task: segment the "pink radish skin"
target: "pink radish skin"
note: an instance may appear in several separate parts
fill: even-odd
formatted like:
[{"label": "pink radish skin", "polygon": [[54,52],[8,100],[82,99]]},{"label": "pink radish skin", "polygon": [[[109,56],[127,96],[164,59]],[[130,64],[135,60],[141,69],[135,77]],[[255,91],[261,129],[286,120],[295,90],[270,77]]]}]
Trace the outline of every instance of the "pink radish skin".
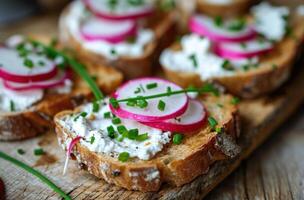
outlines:
[{"label": "pink radish skin", "polygon": [[7,81],[3,81],[3,86],[10,90],[19,91],[31,90],[38,89],[47,89],[56,87],[64,85],[66,80],[70,80],[71,78],[71,71],[59,71],[58,75],[55,77],[51,79],[43,81],[37,82],[22,83],[18,83]]},{"label": "pink radish skin", "polygon": [[[153,99],[148,100],[148,107],[143,109],[135,107],[130,107],[124,102],[119,104],[119,108],[115,109],[110,104],[110,108],[113,113],[114,114],[119,117],[144,122],[158,121],[175,118],[183,114],[187,110],[189,100],[187,94],[182,94],[178,95],[173,95],[168,97],[164,97]],[[145,96],[157,94],[166,92],[169,85],[172,91],[181,90],[181,88],[175,84],[163,79],[155,78],[140,78],[129,81],[119,88],[113,96],[117,99],[122,99],[130,97],[139,96]],[[158,108],[158,104],[159,100],[164,101],[166,105],[164,111],[160,111]],[[157,83],[158,87],[150,90],[146,89],[146,85],[150,83]],[[141,93],[135,94],[134,91],[141,85],[145,88],[145,93]]]},{"label": "pink radish skin", "polygon": [[[121,21],[117,21],[101,19],[92,18],[88,21],[82,26],[81,31],[82,36],[85,40],[89,41],[93,41],[100,40],[115,44],[126,40],[126,38],[131,36],[135,36],[137,32],[137,29],[136,22],[129,20]],[[105,32],[114,28],[118,29],[117,30],[112,32],[113,33],[107,33]]]},{"label": "pink radish skin", "polygon": [[256,45],[260,45],[260,47],[256,47],[249,49],[249,47],[248,48],[247,50],[241,47],[241,43],[239,44],[234,44],[230,43],[225,44],[225,43],[215,45],[214,52],[219,56],[226,59],[239,59],[250,58],[264,54],[272,50],[273,49],[273,45],[269,42],[266,42],[266,44],[262,46],[257,40],[251,40],[243,43],[247,46],[249,46],[251,45],[247,45],[250,43],[256,46]]},{"label": "pink radish skin", "polygon": [[135,20],[140,18],[144,18],[149,16],[153,14],[154,12],[154,8],[150,7],[143,10],[139,12],[135,13],[131,13],[123,15],[119,15],[115,14],[110,11],[108,13],[104,12],[101,11],[97,9],[92,0],[83,0],[83,2],[88,9],[92,12],[93,12],[95,16],[102,19],[115,20],[119,21],[120,20]]},{"label": "pink radish skin", "polygon": [[80,136],[78,136],[72,140],[69,145],[67,150],[65,163],[63,171],[63,175],[65,175],[68,165],[68,162],[73,149],[76,144],[82,139],[84,138]]},{"label": "pink radish skin", "polygon": [[[199,35],[207,37],[211,40],[215,42],[240,42],[252,39],[256,36],[256,33],[252,27],[248,26],[245,31],[239,32],[232,35],[227,35],[228,31],[225,35],[225,31],[222,33],[217,33],[213,30],[210,30],[210,27],[207,27],[207,25],[203,23],[202,24],[202,19],[208,19],[205,17],[201,19],[198,17],[203,17],[198,15],[197,15],[190,17],[189,23],[189,27],[190,31]],[[214,26],[215,31],[218,28]],[[235,32],[229,32],[230,34]]]},{"label": "pink radish skin", "polygon": [[[23,58],[21,58],[18,54],[16,50],[7,48],[5,47],[0,47],[0,62],[3,66],[0,67],[0,78],[9,81],[21,83],[34,82],[46,80],[54,77],[57,73],[57,69],[54,62],[49,60],[46,62],[48,62],[46,66],[35,66],[31,69],[28,69],[23,63]],[[35,60],[38,60],[38,56],[33,54],[33,58],[35,58]]]},{"label": "pink radish skin", "polygon": [[175,120],[177,119],[172,119],[163,121],[153,122],[141,122],[142,124],[155,128],[160,129],[164,131],[179,132],[187,133],[199,130],[205,123],[207,114],[206,113],[204,106],[200,102],[196,100],[190,99],[189,102],[188,108],[184,114],[179,117],[180,121]]}]

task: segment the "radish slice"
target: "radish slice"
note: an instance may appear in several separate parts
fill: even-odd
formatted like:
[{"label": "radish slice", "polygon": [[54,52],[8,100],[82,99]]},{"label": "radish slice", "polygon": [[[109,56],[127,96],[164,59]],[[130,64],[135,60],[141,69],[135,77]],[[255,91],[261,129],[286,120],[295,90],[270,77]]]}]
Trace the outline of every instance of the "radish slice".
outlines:
[{"label": "radish slice", "polygon": [[[17,51],[13,49],[11,49],[4,47],[0,47],[0,78],[10,81],[22,83],[26,83],[31,81],[35,82],[36,81],[40,81],[52,78],[57,74],[57,69],[53,61],[44,56],[33,54],[28,55],[28,59],[29,59],[36,65],[31,68],[24,66],[24,58],[20,57]],[[37,67],[38,63],[43,63],[43,66],[38,66]]]},{"label": "radish slice", "polygon": [[130,20],[116,21],[103,19],[91,18],[89,20],[84,23],[82,27],[81,32],[83,38],[90,41],[97,40],[103,40],[107,41],[111,43],[118,43],[124,41],[127,37],[136,35],[137,29],[135,21]]},{"label": "radish slice", "polygon": [[80,140],[80,139],[84,139],[82,138],[84,137],[78,136],[72,140],[69,145],[67,150],[65,164],[64,163],[63,175],[65,175],[68,165],[68,162],[71,154],[74,147]]},{"label": "radish slice", "polygon": [[[148,104],[147,108],[141,108],[129,106],[124,102],[119,104],[119,108],[115,109],[110,105],[111,111],[119,117],[123,118],[132,119],[138,121],[157,121],[169,119],[180,116],[186,111],[188,104],[188,96],[185,94],[179,94],[175,95],[147,100]],[[156,78],[141,78],[139,79],[131,80],[118,89],[114,96],[117,100],[137,96],[145,96],[154,95],[167,92],[168,88],[170,87],[172,91],[181,90],[182,88],[173,83],[162,79]],[[158,104],[161,99],[165,104],[164,110],[162,111],[158,108]],[[152,84],[157,84],[157,87],[150,89],[147,88]]]},{"label": "radish slice", "polygon": [[179,117],[172,119],[163,121],[155,122],[140,122],[148,126],[166,131],[177,132],[190,132],[195,131],[199,129],[204,125],[206,117],[206,113],[205,109],[202,104],[198,101],[190,98],[188,107],[185,113]]},{"label": "radish slice", "polygon": [[83,0],[83,2],[89,10],[93,12],[95,16],[100,18],[113,20],[117,20],[136,19],[146,17],[150,15],[154,12],[154,9],[153,4],[146,1],[141,5],[129,5],[131,4],[127,2],[129,1],[121,0],[117,1],[115,8],[111,8],[108,1],[102,0]]},{"label": "radish slice", "polygon": [[223,43],[216,45],[215,49],[215,53],[219,55],[221,57],[228,59],[236,59],[251,58],[268,52],[272,50],[273,46],[271,42],[267,41],[262,41],[255,39],[242,43]]},{"label": "radish slice", "polygon": [[16,91],[20,91],[38,89],[46,89],[64,85],[66,80],[72,79],[71,78],[71,71],[62,71],[62,70],[53,78],[45,81],[35,82],[23,83],[19,83],[8,81],[3,81],[3,85],[8,89]]},{"label": "radish slice", "polygon": [[227,28],[229,23],[227,22],[220,27],[216,26],[213,19],[203,15],[195,15],[190,18],[189,25],[189,27],[190,31],[199,34],[199,35],[208,37],[211,40],[215,42],[239,42],[248,40],[254,38],[256,34],[254,30],[251,26],[246,25],[242,30],[238,31],[232,31]]}]

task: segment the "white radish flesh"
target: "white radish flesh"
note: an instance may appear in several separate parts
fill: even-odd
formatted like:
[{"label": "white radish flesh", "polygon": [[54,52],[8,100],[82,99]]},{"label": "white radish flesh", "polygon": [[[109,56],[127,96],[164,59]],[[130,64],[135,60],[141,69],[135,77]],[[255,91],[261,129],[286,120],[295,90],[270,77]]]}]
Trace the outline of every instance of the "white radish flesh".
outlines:
[{"label": "white radish flesh", "polygon": [[[124,102],[119,103],[119,108],[114,108],[110,106],[113,113],[119,117],[123,118],[132,119],[138,121],[158,121],[162,120],[169,119],[180,116],[186,111],[188,103],[188,99],[187,94],[183,93],[181,94],[173,95],[159,98],[147,99],[148,105],[144,108],[140,108],[136,106],[133,107],[128,105]],[[114,96],[119,100],[136,96],[145,96],[156,95],[162,93],[166,93],[169,87],[171,91],[181,90],[182,88],[171,82],[157,78],[141,78],[139,79],[131,80],[118,89]],[[159,109],[160,100],[164,102],[165,106],[163,110]],[[152,89],[147,88],[152,84],[157,84],[157,87],[151,88]]]},{"label": "white radish flesh", "polygon": [[179,132],[187,133],[188,132],[192,132],[202,128],[205,123],[206,116],[206,112],[202,103],[196,100],[191,99],[190,98],[188,107],[185,113],[179,117],[172,119],[163,121],[155,122],[141,122],[144,124],[151,127],[160,129],[164,131]]},{"label": "white radish flesh", "polygon": [[118,43],[123,41],[127,39],[127,37],[134,36],[136,35],[137,29],[135,21],[129,20],[116,21],[110,20],[93,18],[89,18],[82,26],[81,33],[84,39],[91,41],[94,40],[103,40],[112,43]]}]

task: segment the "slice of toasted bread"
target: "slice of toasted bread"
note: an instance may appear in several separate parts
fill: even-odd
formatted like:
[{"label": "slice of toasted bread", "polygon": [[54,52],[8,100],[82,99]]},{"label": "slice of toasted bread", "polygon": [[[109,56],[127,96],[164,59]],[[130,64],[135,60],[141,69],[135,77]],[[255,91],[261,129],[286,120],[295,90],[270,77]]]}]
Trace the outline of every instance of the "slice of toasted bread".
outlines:
[{"label": "slice of toasted bread", "polygon": [[[74,74],[73,77],[73,87],[72,92],[68,94],[48,93],[47,91],[42,100],[25,111],[17,112],[8,112],[10,113],[2,112],[0,114],[0,140],[19,140],[33,137],[48,130],[50,128],[54,126],[53,119],[54,115],[63,110],[74,108],[85,102],[85,100],[90,98],[91,94],[89,87],[87,85],[78,75]],[[108,68],[98,65],[91,65],[87,65],[88,72],[96,77],[98,86],[107,94],[111,93],[113,91],[119,86],[123,79],[122,74],[114,69]]]},{"label": "slice of toasted bread", "polygon": [[[298,52],[303,40],[304,30],[304,25],[300,19],[296,19],[293,24],[292,34],[290,36],[286,36],[282,41],[278,43],[272,51],[260,57],[260,65],[256,68],[248,70],[250,71],[238,70],[236,71],[235,75],[222,77],[215,77],[209,80],[202,80],[198,74],[186,72],[174,71],[165,66],[163,68],[168,79],[184,87],[192,86],[201,86],[206,81],[213,81],[218,83],[225,87],[230,92],[235,95],[245,98],[252,98],[272,92],[284,83],[288,79]],[[170,48],[177,51],[181,48],[179,44],[175,43]]]},{"label": "slice of toasted bread", "polygon": [[[217,121],[219,127],[223,127],[223,132],[219,133],[213,132],[207,122],[205,125],[197,134],[185,136],[181,145],[170,144],[166,147],[153,158],[147,161],[137,159],[133,158],[127,162],[121,162],[117,159],[103,153],[96,153],[91,151],[86,147],[78,143],[74,148],[73,153],[81,166],[86,166],[87,170],[92,174],[109,182],[130,190],[151,191],[157,191],[160,187],[162,183],[166,182],[176,186],[180,186],[191,181],[198,176],[208,172],[209,166],[216,161],[226,159],[237,156],[240,150],[235,141],[239,134],[239,123],[238,114],[236,106],[231,104],[232,96],[221,95],[220,97],[208,96],[202,97],[201,100],[204,104],[208,112],[209,116],[213,116]],[[61,146],[66,149],[69,143],[76,133],[69,132],[62,124],[65,118],[78,111],[65,111],[60,113],[55,116],[56,132]]]},{"label": "slice of toasted bread", "polygon": [[157,60],[162,49],[168,46],[175,38],[175,13],[173,12],[164,13],[162,12],[158,12],[154,14],[145,21],[147,27],[154,31],[155,36],[153,40],[147,44],[142,55],[140,57],[120,56],[118,59],[114,60],[109,59],[102,55],[88,50],[84,48],[80,42],[76,39],[67,27],[66,18],[70,11],[72,5],[69,5],[63,12],[60,18],[59,31],[59,37],[62,45],[68,48],[73,49],[80,60],[84,60],[88,62],[103,64],[110,67],[114,67],[122,71],[126,79],[130,79],[145,76],[151,75],[152,71],[152,66],[158,63]]},{"label": "slice of toasted bread", "polygon": [[233,17],[238,16],[244,14],[248,10],[250,6],[254,1],[255,0],[233,0],[221,1],[213,0],[215,1],[209,0],[196,0],[197,4],[197,9],[198,11],[203,13],[214,17],[218,16],[225,17]]}]

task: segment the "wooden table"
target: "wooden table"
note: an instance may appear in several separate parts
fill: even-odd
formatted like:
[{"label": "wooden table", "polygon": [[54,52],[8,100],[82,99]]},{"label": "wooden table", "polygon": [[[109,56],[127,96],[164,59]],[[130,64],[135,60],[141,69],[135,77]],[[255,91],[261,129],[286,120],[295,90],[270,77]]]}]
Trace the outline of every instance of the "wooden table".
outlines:
[{"label": "wooden table", "polygon": [[[243,162],[239,168],[205,198],[210,200],[217,199],[280,199],[284,200],[293,199],[304,199],[304,107],[302,106],[295,115],[288,120],[282,127],[247,160]],[[6,176],[12,178],[7,186],[8,196],[11,199],[41,199],[56,199],[56,195],[48,189],[42,186],[37,184],[38,181],[32,178],[28,179],[31,176],[20,170],[14,170],[14,174]],[[16,33],[32,33],[39,34],[56,35],[56,27],[57,19],[56,15],[46,17],[42,16],[38,16],[13,25],[9,27],[0,27],[0,40],[11,34]],[[58,158],[52,154],[53,150],[48,148],[50,155],[42,158],[45,160],[36,159],[35,162],[31,157],[28,161],[25,155],[21,160],[32,162],[40,169],[49,170],[50,175],[57,169],[62,167],[62,159],[63,155],[58,155],[61,162],[57,165],[52,165]],[[62,177],[52,178],[66,190],[75,195],[79,195],[77,199],[81,199],[89,195],[89,199],[93,199],[94,195],[82,191],[81,195],[77,190],[77,187],[70,192],[70,185],[65,185],[66,181]],[[42,147],[57,143],[53,134],[52,133],[33,139]],[[89,180],[85,184],[89,191],[99,186],[90,185],[97,180],[83,171],[72,171],[68,173],[74,173]],[[36,147],[31,146],[30,142],[27,141],[21,144],[31,150]],[[8,172],[0,166],[0,176]],[[23,191],[12,189],[16,185],[23,189]],[[40,165],[46,162],[51,163],[48,165]],[[99,198],[105,198],[105,196],[99,196]],[[29,183],[28,180],[35,180]],[[75,183],[78,183],[76,178]],[[21,159],[15,154],[17,158]]]}]

